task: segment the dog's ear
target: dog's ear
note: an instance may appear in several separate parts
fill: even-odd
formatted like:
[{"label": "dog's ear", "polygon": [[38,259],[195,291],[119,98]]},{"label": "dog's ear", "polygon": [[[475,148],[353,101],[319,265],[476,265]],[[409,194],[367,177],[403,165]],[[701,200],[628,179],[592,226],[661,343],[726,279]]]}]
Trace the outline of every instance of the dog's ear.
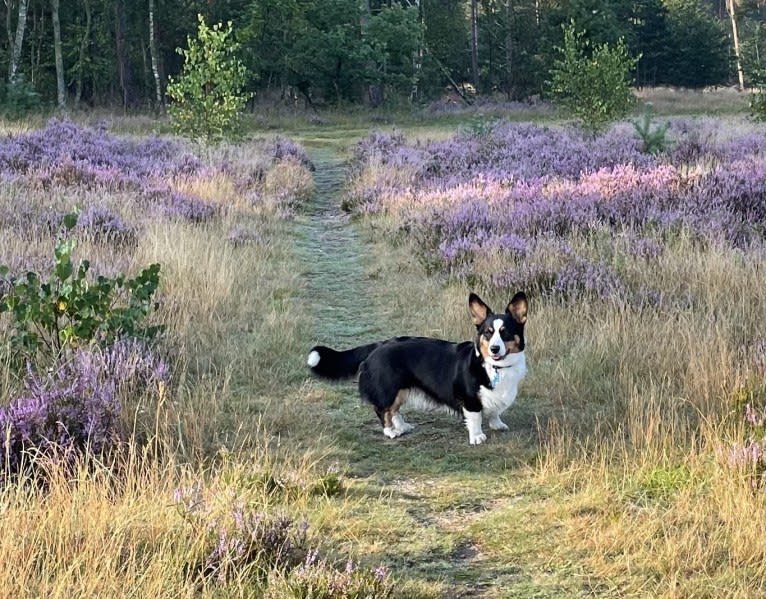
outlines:
[{"label": "dog's ear", "polygon": [[491,308],[483,302],[479,296],[472,292],[469,296],[469,308],[472,318],[473,323],[478,327],[481,325],[492,312]]},{"label": "dog's ear", "polygon": [[512,316],[519,324],[525,324],[527,317],[528,303],[526,295],[522,292],[518,292],[513,296],[505,311]]}]

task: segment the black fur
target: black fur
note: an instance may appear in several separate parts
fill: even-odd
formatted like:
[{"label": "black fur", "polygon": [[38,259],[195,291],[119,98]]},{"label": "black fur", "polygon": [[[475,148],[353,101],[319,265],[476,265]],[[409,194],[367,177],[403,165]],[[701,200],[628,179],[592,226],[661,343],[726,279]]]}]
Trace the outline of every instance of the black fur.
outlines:
[{"label": "black fur", "polygon": [[491,383],[484,364],[485,358],[479,351],[479,345],[494,321],[501,318],[504,323],[503,340],[517,338],[520,351],[524,349],[523,329],[526,318],[526,295],[518,292],[503,314],[496,314],[475,294],[469,295],[469,305],[477,331],[476,340],[459,343],[424,337],[398,337],[341,351],[322,346],[312,348],[319,356],[319,362],[310,369],[320,377],[338,380],[359,375],[359,389],[361,397],[372,405],[383,423],[386,411],[393,406],[400,390],[418,388],[434,402],[457,411],[482,412],[479,394],[480,387],[491,388]]}]

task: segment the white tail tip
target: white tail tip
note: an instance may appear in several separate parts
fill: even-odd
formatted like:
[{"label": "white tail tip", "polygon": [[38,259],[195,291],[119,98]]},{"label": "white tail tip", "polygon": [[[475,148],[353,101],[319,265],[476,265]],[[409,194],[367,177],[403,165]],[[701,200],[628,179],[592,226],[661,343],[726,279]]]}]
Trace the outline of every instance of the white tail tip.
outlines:
[{"label": "white tail tip", "polygon": [[320,359],[320,354],[316,351],[311,351],[308,357],[307,363],[309,367],[314,367],[319,363]]}]

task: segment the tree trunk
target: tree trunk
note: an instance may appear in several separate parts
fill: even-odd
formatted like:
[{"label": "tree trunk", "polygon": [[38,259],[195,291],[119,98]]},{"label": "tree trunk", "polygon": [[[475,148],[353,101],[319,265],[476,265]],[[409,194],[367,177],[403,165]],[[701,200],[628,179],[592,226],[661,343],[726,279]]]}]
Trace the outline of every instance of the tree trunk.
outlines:
[{"label": "tree trunk", "polygon": [[79,50],[78,61],[76,85],[75,98],[74,102],[75,108],[79,108],[83,89],[83,74],[85,66],[85,61],[88,47],[92,21],[92,16],[90,4],[90,0],[83,0],[86,19],[85,28],[81,41]]},{"label": "tree trunk", "polygon": [[423,49],[425,29],[424,12],[423,4],[420,0],[416,0],[418,11],[418,19],[419,31],[417,48],[413,57],[413,77],[410,98],[412,102],[416,101],[419,95],[419,85],[422,74],[423,57],[424,55]]},{"label": "tree trunk", "polygon": [[26,28],[27,14],[29,0],[20,0],[18,18],[18,23],[16,31],[15,40],[13,44],[9,69],[9,83],[13,85],[16,83],[17,72],[22,50],[23,40]]},{"label": "tree trunk", "polygon": [[54,37],[54,48],[57,88],[57,104],[59,109],[62,110],[66,108],[66,96],[61,38],[59,14],[59,0],[51,0],[52,17],[52,21]]},{"label": "tree trunk", "polygon": [[735,0],[727,0],[726,2],[727,10],[729,14],[731,22],[733,40],[739,87],[739,91],[744,91],[744,75],[741,58],[740,46],[735,13]]},{"label": "tree trunk", "polygon": [[149,0],[149,47],[151,59],[151,64],[154,81],[155,91],[155,110],[162,111],[164,106],[162,98],[161,81],[159,71],[159,57],[157,45],[155,23],[155,0]]},{"label": "tree trunk", "polygon": [[13,38],[12,22],[13,0],[5,0],[6,12],[6,32],[8,41],[10,47],[10,43]]},{"label": "tree trunk", "polygon": [[506,81],[505,85],[506,89],[506,93],[509,100],[513,99],[513,62],[514,58],[513,53],[513,39],[512,37],[513,29],[512,25],[513,21],[513,4],[512,0],[506,0],[505,7],[506,16],[505,31],[505,43]]},{"label": "tree trunk", "polygon": [[478,51],[478,0],[471,0],[471,17],[470,21],[471,31],[471,59],[472,81],[475,91],[478,92],[479,86],[479,74]]},{"label": "tree trunk", "polygon": [[123,108],[127,108],[133,105],[135,96],[134,86],[127,53],[125,46],[125,38],[126,20],[124,0],[116,0],[115,5],[116,49],[116,54]]}]

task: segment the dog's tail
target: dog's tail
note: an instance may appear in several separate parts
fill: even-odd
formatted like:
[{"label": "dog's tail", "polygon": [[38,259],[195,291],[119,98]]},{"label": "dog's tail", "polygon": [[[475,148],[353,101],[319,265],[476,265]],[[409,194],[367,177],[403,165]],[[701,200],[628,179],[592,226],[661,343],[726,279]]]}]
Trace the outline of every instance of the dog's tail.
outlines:
[{"label": "dog's tail", "polygon": [[338,351],[324,346],[316,346],[311,349],[308,356],[307,362],[313,374],[326,379],[336,380],[354,377],[357,373],[362,362],[378,347],[385,342],[376,342],[342,351]]}]

